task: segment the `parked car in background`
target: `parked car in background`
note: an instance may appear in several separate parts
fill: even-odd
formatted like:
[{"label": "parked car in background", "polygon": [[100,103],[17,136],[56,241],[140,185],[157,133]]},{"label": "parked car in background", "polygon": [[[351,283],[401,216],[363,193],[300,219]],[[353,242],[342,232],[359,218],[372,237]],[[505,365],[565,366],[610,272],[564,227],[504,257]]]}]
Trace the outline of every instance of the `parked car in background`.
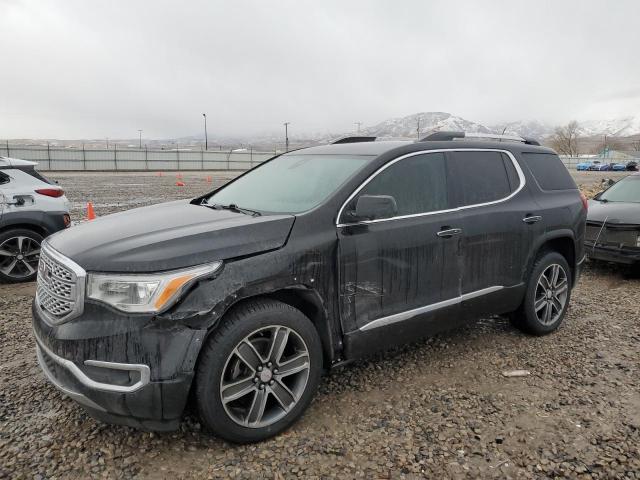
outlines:
[{"label": "parked car in background", "polygon": [[603,163],[597,160],[596,160],[592,162],[592,163],[588,168],[589,171],[606,171],[610,170],[610,165],[607,163]]},{"label": "parked car in background", "polygon": [[638,266],[640,262],[640,174],[634,173],[620,180],[604,191],[596,195],[589,203],[585,241],[586,252],[589,257],[595,259]]},{"label": "parked car in background", "polygon": [[176,429],[191,392],[204,425],[221,437],[236,442],[256,442],[279,433],[299,418],[312,400],[323,370],[491,314],[508,314],[515,325],[536,336],[554,332],[562,322],[582,265],[587,202],[556,153],[532,140],[508,137],[472,141],[462,132],[438,132],[420,141],[365,141],[340,143],[297,150],[273,158],[203,197],[142,208],[107,216],[50,237],[43,246],[32,320],[39,362],[50,381],[99,420],[150,429]]},{"label": "parked car in background", "polygon": [[611,163],[610,166],[611,171],[626,171],[627,169],[627,164],[617,163]]},{"label": "parked car in background", "polygon": [[629,171],[638,171],[638,162],[636,161],[631,161],[626,164],[626,170]]},{"label": "parked car in background", "polygon": [[9,282],[29,281],[35,279],[43,239],[49,235],[70,226],[69,204],[63,190],[36,171],[34,162],[0,156],[0,281]]},{"label": "parked car in background", "polygon": [[580,171],[584,171],[589,170],[593,163],[592,161],[586,161],[584,162],[578,163],[576,166],[576,170]]}]

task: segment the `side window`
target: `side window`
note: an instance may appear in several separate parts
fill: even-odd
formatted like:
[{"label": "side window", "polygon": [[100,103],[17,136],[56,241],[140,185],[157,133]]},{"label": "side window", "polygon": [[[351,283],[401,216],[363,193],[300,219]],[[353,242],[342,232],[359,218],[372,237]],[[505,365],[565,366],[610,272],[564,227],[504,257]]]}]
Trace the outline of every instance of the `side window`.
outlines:
[{"label": "side window", "polygon": [[9,183],[10,179],[10,177],[6,174],[5,173],[0,171],[0,185],[1,185]]},{"label": "side window", "polygon": [[350,211],[354,210],[357,199],[360,195],[392,195],[396,201],[398,209],[398,216],[431,212],[449,208],[446,168],[444,153],[426,153],[408,157],[399,161],[387,168],[371,180],[350,203],[345,210]]},{"label": "side window", "polygon": [[515,167],[510,157],[506,154],[502,152],[502,156],[505,168],[508,178],[511,190],[512,193],[519,188],[520,184],[520,179],[517,172]]},{"label": "side window", "polygon": [[504,160],[503,155],[499,152],[470,151],[466,152],[457,151],[450,153],[454,167],[456,187],[459,193],[461,206],[466,206],[490,202],[502,199],[510,195],[512,191],[518,188],[519,184],[518,174],[509,160],[509,163],[513,171],[509,174],[509,166]]},{"label": "side window", "polygon": [[577,189],[576,185],[567,169],[557,155],[549,153],[523,153],[522,157],[541,188],[544,190],[556,190]]}]

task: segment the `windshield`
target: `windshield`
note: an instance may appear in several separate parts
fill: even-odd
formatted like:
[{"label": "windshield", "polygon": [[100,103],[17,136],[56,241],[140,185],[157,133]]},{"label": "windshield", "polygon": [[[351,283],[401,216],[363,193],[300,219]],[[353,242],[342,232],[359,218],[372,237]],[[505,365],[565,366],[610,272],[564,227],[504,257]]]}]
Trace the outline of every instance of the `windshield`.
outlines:
[{"label": "windshield", "polygon": [[214,193],[207,199],[207,203],[212,204],[228,205],[232,204],[242,208],[275,213],[300,213],[311,209],[318,205],[336,190],[357,171],[369,162],[375,156],[349,155],[320,155],[286,154],[264,164]]},{"label": "windshield", "polygon": [[599,198],[600,201],[619,202],[627,202],[640,203],[640,176],[634,175],[623,178],[601,194]]}]

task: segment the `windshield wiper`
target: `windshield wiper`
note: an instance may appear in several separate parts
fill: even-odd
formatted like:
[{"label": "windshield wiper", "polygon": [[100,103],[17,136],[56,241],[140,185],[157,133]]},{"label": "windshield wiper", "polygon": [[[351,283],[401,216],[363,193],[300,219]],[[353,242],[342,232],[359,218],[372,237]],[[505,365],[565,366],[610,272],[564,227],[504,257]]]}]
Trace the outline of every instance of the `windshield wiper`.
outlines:
[{"label": "windshield wiper", "polygon": [[220,210],[227,210],[252,216],[261,216],[261,213],[257,211],[240,207],[237,205],[232,203],[227,205],[219,204],[210,204],[204,199],[201,204],[201,205]]}]

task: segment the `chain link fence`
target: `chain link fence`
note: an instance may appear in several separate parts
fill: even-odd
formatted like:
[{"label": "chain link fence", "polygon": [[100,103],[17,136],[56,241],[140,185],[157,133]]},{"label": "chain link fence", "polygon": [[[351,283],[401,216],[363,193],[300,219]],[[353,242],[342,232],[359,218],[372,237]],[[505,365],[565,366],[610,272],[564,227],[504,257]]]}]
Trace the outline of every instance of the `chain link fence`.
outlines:
[{"label": "chain link fence", "polygon": [[38,162],[40,170],[47,171],[69,170],[74,171],[135,171],[206,170],[247,170],[274,156],[274,152],[256,152],[250,149],[223,151],[174,149],[170,150],[132,149],[107,149],[103,150],[70,148],[30,147],[14,147],[7,144],[0,146],[0,156],[3,156]]}]

